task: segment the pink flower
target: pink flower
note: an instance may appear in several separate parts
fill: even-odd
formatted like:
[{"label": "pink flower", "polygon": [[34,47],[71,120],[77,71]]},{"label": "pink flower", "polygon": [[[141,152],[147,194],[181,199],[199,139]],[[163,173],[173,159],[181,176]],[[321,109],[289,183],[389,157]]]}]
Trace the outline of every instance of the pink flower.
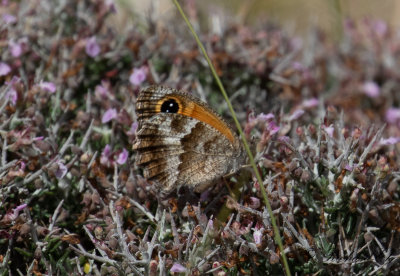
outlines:
[{"label": "pink flower", "polygon": [[387,23],[382,20],[374,20],[372,23],[372,27],[375,32],[377,35],[382,37],[383,36],[386,34],[388,28]]},{"label": "pink flower", "polygon": [[10,66],[8,64],[1,62],[0,63],[0,76],[4,76],[8,74],[11,70]]},{"label": "pink flower", "polygon": [[116,162],[121,165],[125,164],[127,160],[129,155],[128,151],[124,148],[120,154],[119,154],[117,159]]},{"label": "pink flower", "polygon": [[260,122],[265,122],[274,118],[275,118],[274,114],[270,113],[267,114],[261,113],[255,117],[253,116],[255,115],[251,114],[250,115],[248,119],[248,122],[253,126]]},{"label": "pink flower", "polygon": [[350,166],[349,164],[346,164],[345,167],[346,170],[351,172],[352,170],[353,172],[354,166]]},{"label": "pink flower", "polygon": [[171,268],[170,272],[181,273],[186,271],[186,268],[185,267],[178,263],[174,263],[174,264]]},{"label": "pink flower", "polygon": [[275,118],[274,114],[270,113],[267,114],[261,113],[258,115],[257,115],[256,119],[258,120],[265,121]]},{"label": "pink flower", "polygon": [[20,78],[13,76],[11,80],[7,82],[6,80],[5,84],[9,87],[6,87],[9,89],[6,94],[5,99],[11,102],[12,105],[15,106],[17,102],[18,98],[18,95],[14,87],[15,84],[20,81]]},{"label": "pink flower", "polygon": [[44,82],[42,80],[39,84],[39,87],[43,90],[48,92],[53,93],[56,91],[56,87],[54,83],[50,82]]},{"label": "pink flower", "polygon": [[93,58],[100,54],[100,47],[98,44],[95,36],[92,37],[88,39],[87,38],[85,50],[87,54],[88,55]]},{"label": "pink flower", "polygon": [[115,5],[114,0],[106,0],[105,3],[105,4],[109,9],[111,12],[115,13],[116,11],[116,9]]},{"label": "pink flower", "polygon": [[18,214],[18,212],[26,208],[27,206],[27,204],[24,204],[17,206],[13,211]]},{"label": "pink flower", "polygon": [[12,88],[6,93],[6,100],[9,100],[10,101],[12,106],[15,106],[18,98],[18,95],[16,91]]},{"label": "pink flower", "polygon": [[56,170],[55,175],[57,179],[61,179],[67,174],[68,170],[66,166],[60,161],[57,162],[58,167],[57,172]]},{"label": "pink flower", "polygon": [[111,108],[107,110],[104,114],[102,118],[102,122],[103,124],[108,122],[116,118],[117,116],[117,110],[115,108]]},{"label": "pink flower", "polygon": [[295,120],[302,116],[304,114],[304,110],[300,109],[296,109],[298,110],[295,110],[291,116],[289,118],[290,121]]},{"label": "pink flower", "polygon": [[147,67],[143,66],[139,68],[134,68],[133,73],[130,75],[129,80],[133,85],[138,86],[144,81],[145,81],[147,73]]},{"label": "pink flower", "polygon": [[386,111],[385,118],[387,122],[393,124],[397,122],[400,118],[400,109],[398,108],[390,108]]},{"label": "pink flower", "polygon": [[108,163],[109,163],[112,152],[111,151],[111,146],[107,144],[104,148],[101,154],[100,163],[104,165],[108,165]]},{"label": "pink flower", "polygon": [[11,53],[12,56],[15,57],[19,57],[22,53],[23,49],[22,51],[22,45],[21,43],[17,43],[12,40],[9,43],[9,49]]},{"label": "pink flower", "polygon": [[17,20],[18,19],[14,16],[10,14],[3,14],[3,18],[2,16],[3,21],[7,24],[12,24],[16,22]]},{"label": "pink flower", "polygon": [[269,134],[272,135],[273,135],[279,131],[280,129],[280,127],[276,125],[277,124],[273,121],[272,121],[268,123],[267,128],[269,130]]},{"label": "pink flower", "polygon": [[380,89],[378,85],[374,82],[372,81],[368,81],[363,84],[362,89],[363,93],[372,98],[374,98],[378,97],[380,93]]},{"label": "pink flower", "polygon": [[100,85],[97,85],[95,88],[95,94],[101,97],[105,97],[109,92],[109,88],[110,84],[108,81],[102,80]]},{"label": "pink flower", "polygon": [[21,161],[20,166],[20,168],[23,172],[25,170],[26,166],[25,162]]},{"label": "pink flower", "polygon": [[136,133],[138,126],[138,122],[133,122],[131,126],[131,128],[128,132],[128,134],[134,135]]},{"label": "pink flower", "polygon": [[40,136],[33,138],[33,141],[40,141],[44,139],[44,136]]},{"label": "pink flower", "polygon": [[211,218],[208,222],[208,225],[209,229],[213,229],[214,228],[214,224],[212,219]]},{"label": "pink flower", "polygon": [[328,135],[328,136],[332,138],[333,137],[334,129],[333,125],[332,124],[328,126],[322,125],[322,129],[326,130],[325,131]]},{"label": "pink flower", "polygon": [[14,220],[18,217],[20,211],[26,208],[27,206],[27,204],[22,204],[18,206],[12,210],[12,214],[8,215],[9,219]]},{"label": "pink flower", "polygon": [[380,139],[379,144],[382,145],[391,145],[396,144],[400,142],[400,137],[390,137],[386,139],[382,138]]},{"label": "pink flower", "polygon": [[258,228],[260,229],[256,229],[253,234],[254,241],[256,245],[257,245],[261,244],[262,240],[262,237],[264,228]]},{"label": "pink flower", "polygon": [[298,71],[302,71],[306,69],[305,66],[301,63],[296,61],[294,62],[293,62],[291,66],[292,66],[292,68]]},{"label": "pink flower", "polygon": [[304,108],[312,108],[318,106],[319,102],[320,101],[316,98],[312,98],[310,99],[304,100],[302,104]]},{"label": "pink flower", "polygon": [[16,76],[13,76],[11,80],[5,83],[8,85],[12,86],[21,80],[20,79],[20,78]]}]

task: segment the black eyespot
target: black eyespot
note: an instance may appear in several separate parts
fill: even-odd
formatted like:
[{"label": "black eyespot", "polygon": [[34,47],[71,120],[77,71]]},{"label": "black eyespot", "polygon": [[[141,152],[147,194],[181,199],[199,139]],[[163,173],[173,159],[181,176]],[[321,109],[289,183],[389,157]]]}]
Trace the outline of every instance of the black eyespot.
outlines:
[{"label": "black eyespot", "polygon": [[164,102],[163,103],[161,107],[161,112],[170,113],[177,113],[179,110],[179,104],[173,99],[169,99]]}]

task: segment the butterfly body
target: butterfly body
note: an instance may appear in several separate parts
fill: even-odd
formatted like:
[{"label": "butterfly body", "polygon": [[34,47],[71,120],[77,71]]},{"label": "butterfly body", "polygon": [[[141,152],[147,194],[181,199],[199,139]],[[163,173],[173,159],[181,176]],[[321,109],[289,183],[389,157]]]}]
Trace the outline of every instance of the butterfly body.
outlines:
[{"label": "butterfly body", "polygon": [[136,160],[136,165],[144,168],[144,176],[149,180],[157,182],[162,192],[166,194],[181,186],[187,186],[198,192],[203,191],[211,185],[214,180],[230,172],[238,170],[244,160],[243,148],[238,137],[230,126],[214,111],[206,104],[187,93],[161,86],[152,86],[140,92],[136,105],[136,111],[139,123],[136,142],[133,148],[137,151]]}]

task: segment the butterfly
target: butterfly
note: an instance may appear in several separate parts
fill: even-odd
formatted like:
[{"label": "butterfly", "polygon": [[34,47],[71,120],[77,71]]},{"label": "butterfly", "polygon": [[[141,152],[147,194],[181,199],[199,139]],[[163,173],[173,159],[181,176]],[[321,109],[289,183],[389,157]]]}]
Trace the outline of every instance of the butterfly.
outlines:
[{"label": "butterfly", "polygon": [[202,192],[212,185],[215,180],[228,173],[236,172],[245,160],[245,154],[240,139],[226,121],[208,105],[190,94],[163,86],[150,86],[139,93],[136,104],[136,113],[138,121],[138,128],[136,134],[136,141],[133,147],[136,152],[135,165],[143,168],[144,178],[156,182],[162,194],[168,194],[182,186],[186,186],[197,192]]}]

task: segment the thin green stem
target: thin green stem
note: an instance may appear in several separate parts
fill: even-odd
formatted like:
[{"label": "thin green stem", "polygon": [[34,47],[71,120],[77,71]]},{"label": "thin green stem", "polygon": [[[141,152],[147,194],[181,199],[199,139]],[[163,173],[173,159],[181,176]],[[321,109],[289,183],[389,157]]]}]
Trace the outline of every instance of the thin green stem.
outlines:
[{"label": "thin green stem", "polygon": [[341,4],[341,0],[331,0],[331,2],[334,12],[335,21],[336,21],[334,25],[335,29],[334,31],[336,36],[336,39],[339,40],[342,38],[343,34],[343,9]]},{"label": "thin green stem", "polygon": [[204,46],[196,33],[177,0],[172,0],[177,8],[179,12],[188,26],[195,39],[203,54],[206,59],[209,66],[220,90],[226,102],[231,113],[232,117],[239,132],[245,149],[249,158],[250,163],[253,169],[260,187],[264,201],[268,211],[270,217],[274,232],[274,237],[275,241],[278,245],[281,255],[286,274],[286,275],[290,276],[291,274],[287,260],[284,250],[282,240],[280,236],[275,217],[272,211],[272,209],[260,174],[255,163],[253,155],[250,150],[250,148],[245,137],[242,129],[232,105],[221,81],[206,51]]}]

